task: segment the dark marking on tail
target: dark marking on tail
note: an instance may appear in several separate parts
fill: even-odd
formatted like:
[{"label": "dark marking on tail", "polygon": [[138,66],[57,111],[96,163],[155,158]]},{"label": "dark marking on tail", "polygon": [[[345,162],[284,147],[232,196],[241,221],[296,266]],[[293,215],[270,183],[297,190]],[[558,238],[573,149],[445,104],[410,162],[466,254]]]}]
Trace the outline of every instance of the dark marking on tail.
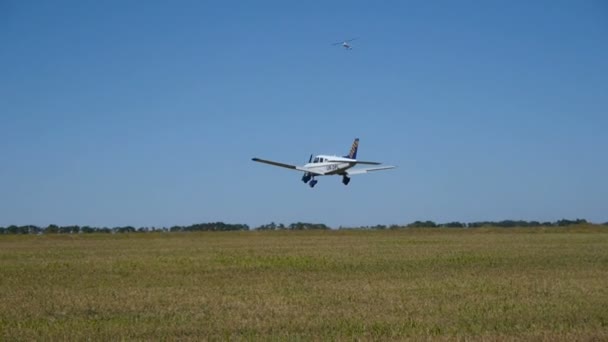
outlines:
[{"label": "dark marking on tail", "polygon": [[356,159],[357,155],[359,140],[359,138],[356,138],[353,142],[349,154],[346,156],[344,157],[352,159]]}]

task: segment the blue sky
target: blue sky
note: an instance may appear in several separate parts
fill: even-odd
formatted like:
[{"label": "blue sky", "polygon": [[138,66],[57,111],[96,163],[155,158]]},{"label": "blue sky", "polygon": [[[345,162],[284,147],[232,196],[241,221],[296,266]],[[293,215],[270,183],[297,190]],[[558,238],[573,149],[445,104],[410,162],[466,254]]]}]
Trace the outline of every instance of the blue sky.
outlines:
[{"label": "blue sky", "polygon": [[[50,224],[164,226],[216,221],[257,225],[270,222],[322,222],[334,226],[401,224],[424,218],[440,222],[513,219],[550,220],[581,217],[596,222],[608,221],[608,43],[608,4],[604,1],[261,1],[257,2],[215,1],[3,1],[0,9],[0,224]],[[359,158],[398,165],[399,169],[354,177],[346,188],[337,177],[322,177],[314,190],[302,183],[298,173],[251,162],[252,156],[304,164],[310,153],[346,154],[354,137],[361,138]],[[329,44],[350,37],[360,37],[350,52]]]}]

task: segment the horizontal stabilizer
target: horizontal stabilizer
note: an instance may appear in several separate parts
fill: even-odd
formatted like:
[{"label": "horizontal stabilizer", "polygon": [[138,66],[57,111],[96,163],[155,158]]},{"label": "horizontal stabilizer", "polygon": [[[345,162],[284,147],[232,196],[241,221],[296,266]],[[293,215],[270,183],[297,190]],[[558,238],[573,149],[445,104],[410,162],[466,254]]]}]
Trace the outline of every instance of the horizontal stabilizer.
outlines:
[{"label": "horizontal stabilizer", "polygon": [[382,163],[378,162],[364,161],[357,161],[354,163],[358,164],[367,165],[379,165]]},{"label": "horizontal stabilizer", "polygon": [[361,161],[353,160],[346,158],[340,158],[336,159],[327,159],[326,162],[343,163],[359,164],[366,165],[381,165],[381,163],[379,162]]},{"label": "horizontal stabilizer", "polygon": [[347,175],[351,176],[352,175],[364,174],[369,172],[385,170],[396,168],[396,166],[383,166],[381,167],[372,168],[362,169],[350,169],[346,171]]}]

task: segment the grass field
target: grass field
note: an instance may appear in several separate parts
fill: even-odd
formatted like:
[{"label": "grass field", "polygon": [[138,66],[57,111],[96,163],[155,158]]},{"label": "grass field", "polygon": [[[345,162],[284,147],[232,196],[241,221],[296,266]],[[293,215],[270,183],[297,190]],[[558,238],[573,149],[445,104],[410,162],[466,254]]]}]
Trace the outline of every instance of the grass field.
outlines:
[{"label": "grass field", "polygon": [[47,340],[254,339],[418,339],[422,338],[459,339],[608,340],[608,228],[574,228],[518,229],[431,229],[388,231],[342,231],[110,234],[38,236],[0,236],[0,340]]}]

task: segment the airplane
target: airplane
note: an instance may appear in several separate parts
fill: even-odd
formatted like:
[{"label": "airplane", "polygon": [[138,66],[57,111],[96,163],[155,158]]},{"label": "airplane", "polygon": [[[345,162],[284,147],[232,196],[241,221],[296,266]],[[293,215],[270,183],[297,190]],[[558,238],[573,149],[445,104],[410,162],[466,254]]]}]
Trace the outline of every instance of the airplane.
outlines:
[{"label": "airplane", "polygon": [[343,157],[326,155],[318,155],[313,158],[312,153],[309,159],[308,163],[302,166],[293,165],[257,158],[252,158],[253,161],[303,172],[305,172],[301,179],[304,183],[308,183],[312,189],[318,182],[314,177],[321,176],[337,175],[342,176],[342,183],[347,186],[350,181],[350,176],[355,175],[368,173],[368,172],[385,170],[394,168],[397,166],[385,166],[357,169],[350,169],[356,165],[382,165],[378,162],[362,161],[356,160],[359,142],[359,138],[356,138],[353,143],[349,154]]},{"label": "airplane", "polygon": [[331,44],[333,46],[340,45],[346,49],[348,50],[352,50],[352,46],[349,44],[348,43],[352,41],[359,39],[357,38],[354,38],[340,42],[338,42]]}]

